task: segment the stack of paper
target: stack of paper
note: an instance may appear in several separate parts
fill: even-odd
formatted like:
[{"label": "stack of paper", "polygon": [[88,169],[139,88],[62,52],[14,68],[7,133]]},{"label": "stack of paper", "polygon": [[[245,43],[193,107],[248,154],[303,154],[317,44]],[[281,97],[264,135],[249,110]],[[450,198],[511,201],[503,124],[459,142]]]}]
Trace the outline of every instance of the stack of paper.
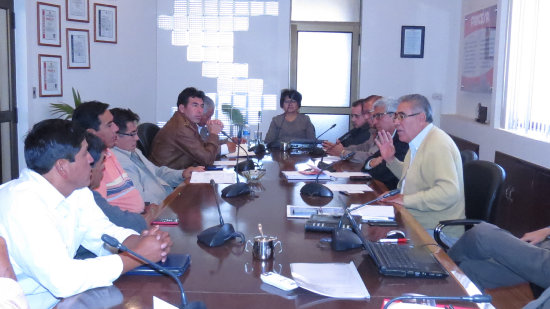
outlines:
[{"label": "stack of paper", "polygon": [[[317,174],[312,174],[312,175],[300,173],[299,171],[281,171],[288,180],[315,180],[317,176]],[[330,180],[330,176],[327,175],[323,173],[319,175],[319,180]]]},{"label": "stack of paper", "polygon": [[290,265],[293,278],[300,287],[315,293],[325,296],[337,298],[358,299],[369,299],[370,295],[353,262],[348,264],[342,263],[291,263]]},{"label": "stack of paper", "polygon": [[[362,221],[394,221],[395,219],[394,206],[387,206],[369,205],[351,212],[354,215],[359,215],[362,217]],[[360,204],[353,204],[349,207],[352,208],[358,206]]]},{"label": "stack of paper", "polygon": [[372,191],[374,190],[367,185],[365,184],[336,184],[330,183],[332,184],[325,184],[325,186],[331,190],[331,191],[336,192],[336,191],[345,192],[349,194],[358,193],[363,193],[367,191]]},{"label": "stack of paper", "polygon": [[238,150],[240,151],[236,151],[232,153],[231,153],[224,155],[228,158],[244,157],[251,156],[255,156],[255,153],[252,151],[246,151],[243,149]]},{"label": "stack of paper", "polygon": [[218,171],[205,171],[198,173],[192,173],[190,183],[209,183],[212,178],[217,184],[222,183],[231,184],[236,183],[236,175],[234,172]]}]

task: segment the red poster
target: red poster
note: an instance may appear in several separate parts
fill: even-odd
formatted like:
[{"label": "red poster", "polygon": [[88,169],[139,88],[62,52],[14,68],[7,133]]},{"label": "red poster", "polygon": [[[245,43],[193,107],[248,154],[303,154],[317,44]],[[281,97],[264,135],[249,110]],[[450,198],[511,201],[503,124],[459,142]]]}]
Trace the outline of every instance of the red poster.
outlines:
[{"label": "red poster", "polygon": [[461,82],[461,89],[465,91],[476,92],[491,92],[493,83],[494,58],[497,11],[497,5],[475,12],[465,16],[463,54],[463,62]]}]

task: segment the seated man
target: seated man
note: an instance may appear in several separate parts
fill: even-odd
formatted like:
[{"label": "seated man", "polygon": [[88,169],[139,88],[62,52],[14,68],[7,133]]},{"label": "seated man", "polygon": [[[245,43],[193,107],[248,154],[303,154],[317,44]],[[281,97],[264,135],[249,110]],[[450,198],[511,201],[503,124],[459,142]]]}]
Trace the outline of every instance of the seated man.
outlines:
[{"label": "seated man", "polygon": [[166,166],[175,169],[183,169],[195,165],[209,166],[213,163],[219,151],[219,139],[218,134],[223,130],[223,123],[218,120],[209,120],[207,123],[209,134],[207,141],[203,141],[200,136],[197,125],[200,121],[203,114],[204,104],[203,102],[204,92],[191,87],[185,89],[179,94],[177,104],[178,109],[172,117],[158,133],[153,140],[152,151],[150,157],[152,162],[158,166]]},{"label": "seated man", "polygon": [[[172,244],[169,235],[155,227],[139,235],[135,232],[112,224],[96,205],[89,189],[92,158],[87,151],[87,144],[82,133],[74,130],[71,122],[59,119],[51,119],[36,123],[28,134],[24,143],[24,151],[27,168],[22,171],[20,177],[5,184],[0,187],[0,199],[2,203],[0,210],[0,233],[6,240],[14,272],[32,308],[51,308],[61,297],[67,297],[97,287],[108,286],[123,273],[140,265],[139,261],[126,254],[113,254],[100,238],[104,234],[108,234],[137,252],[154,261],[165,260]],[[83,260],[72,259],[81,244],[99,257]]]},{"label": "seated man", "polygon": [[532,282],[543,288],[550,288],[550,239],[550,227],[527,233],[520,239],[494,225],[486,223],[479,223],[469,230],[449,249],[448,254],[464,272],[481,290],[486,289],[515,285],[526,282]]},{"label": "seated man", "polygon": [[[389,132],[393,138],[393,143],[395,150],[395,157],[402,162],[409,148],[408,144],[400,141],[397,132],[395,123],[393,120],[393,116],[398,106],[398,102],[394,99],[382,98],[377,100],[374,104],[373,122],[377,131],[382,133]],[[369,173],[375,179],[383,182],[388,189],[391,190],[396,189],[399,179],[387,168],[385,160],[381,157],[380,150],[367,159],[362,170]]]},{"label": "seated man", "polygon": [[[432,112],[430,104],[424,96],[417,94],[403,96],[399,99],[400,103],[394,116],[399,140],[409,144],[409,149],[403,163],[395,158],[395,148],[393,144],[393,138],[390,132],[379,132],[376,141],[382,157],[386,161],[386,165],[400,180],[398,186],[402,193],[386,199],[388,201],[400,204],[407,208],[420,224],[427,230],[433,234],[433,230],[440,220],[465,219],[464,191],[462,165],[460,154],[455,144],[447,134],[432,124]],[[463,228],[456,226],[447,227],[444,236],[450,236],[446,240],[450,243],[454,242],[463,232]]]},{"label": "seated man", "polygon": [[368,157],[375,153],[378,149],[374,141],[376,130],[374,129],[372,115],[374,102],[382,97],[376,95],[371,95],[365,99],[356,101],[352,103],[351,114],[353,129],[338,139],[334,144],[327,141],[323,142],[323,147],[329,155],[344,157],[350,153],[355,151],[355,155],[350,160],[356,163],[364,163]]},{"label": "seated man", "polygon": [[112,115],[108,108],[108,104],[95,101],[81,103],[74,111],[72,119],[75,124],[81,128],[99,137],[109,149],[108,149],[106,154],[104,176],[99,187],[96,189],[109,203],[122,209],[137,213],[142,213],[145,209],[145,203],[130,178],[121,166],[116,157],[110,149],[114,147],[117,136],[118,127],[114,124]]},{"label": "seated man", "polygon": [[94,160],[91,171],[91,179],[89,187],[93,194],[94,200],[111,222],[118,226],[130,229],[140,233],[144,230],[146,230],[150,222],[155,219],[157,214],[150,208],[148,212],[143,215],[121,209],[115,206],[109,204],[107,200],[101,196],[99,192],[95,191],[99,186],[103,177],[107,148],[100,138],[90,133],[86,133],[86,140],[88,144],[88,151]]},{"label": "seated man", "polygon": [[180,184],[186,178],[190,177],[192,172],[199,172],[204,171],[204,167],[189,167],[184,170],[176,170],[166,167],[158,167],[148,160],[137,147],[137,142],[139,138],[137,134],[137,128],[140,117],[129,109],[113,108],[111,111],[114,121],[118,128],[118,136],[113,151],[121,165],[131,179],[134,185],[140,193],[144,201],[157,204],[162,204],[163,200],[173,191],[173,188]]},{"label": "seated man", "polygon": [[[203,114],[199,123],[198,124],[199,130],[199,134],[205,143],[208,139],[209,134],[207,124],[208,120],[209,122],[214,113],[215,109],[215,105],[213,101],[209,96],[205,96],[203,100],[204,106]],[[220,148],[219,155],[222,156],[236,151],[236,143],[224,139],[219,141]]]},{"label": "seated man", "polygon": [[24,295],[23,291],[20,286],[16,281],[17,280],[11,264],[9,260],[8,251],[4,238],[0,237],[0,308],[27,309],[29,307]]}]

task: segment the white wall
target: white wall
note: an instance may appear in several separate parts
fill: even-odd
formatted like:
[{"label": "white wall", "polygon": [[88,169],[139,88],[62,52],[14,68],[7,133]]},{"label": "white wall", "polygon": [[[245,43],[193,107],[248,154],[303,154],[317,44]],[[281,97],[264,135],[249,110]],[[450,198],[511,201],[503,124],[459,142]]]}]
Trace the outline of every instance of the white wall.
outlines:
[{"label": "white wall", "polygon": [[[383,1],[375,0],[363,0],[363,18],[361,56],[360,97],[365,97],[372,94],[378,94],[384,96],[399,97],[406,94],[417,93],[425,95],[431,102],[434,112],[434,122],[438,125],[440,111],[447,113],[453,113],[455,109],[456,87],[457,79],[458,37],[460,30],[460,1],[423,0],[419,1],[387,0]],[[400,58],[401,26],[425,26],[424,58]],[[441,100],[436,98],[441,94]]]},{"label": "white wall", "polygon": [[[116,5],[118,9],[118,44],[99,43],[93,42],[93,5],[96,1],[90,1],[90,23],[70,22],[66,21],[65,12],[65,0],[52,0],[47,2],[61,5],[61,29],[62,47],[38,46],[36,32],[36,0],[15,1],[16,24],[17,98],[19,120],[18,129],[19,140],[20,166],[25,167],[22,144],[26,133],[32,125],[41,120],[51,117],[48,104],[52,102],[73,103],[71,87],[79,90],[83,100],[98,100],[108,103],[113,107],[130,107],[137,113],[144,116],[144,120],[155,120],[155,116],[156,88],[156,6],[149,1],[116,0],[103,0],[99,3]],[[61,55],[63,64],[63,97],[33,98],[32,90],[35,86],[38,94],[38,54]],[[65,31],[67,27],[71,28],[86,29],[90,30],[90,49],[91,69],[66,69],[67,57]]]},{"label": "white wall", "polygon": [[[480,145],[480,159],[493,161],[496,150],[545,167],[550,168],[550,144],[507,132],[500,129],[500,118],[504,110],[503,94],[504,70],[504,57],[505,49],[504,42],[508,0],[464,0],[462,7],[462,16],[498,4],[497,35],[494,77],[493,81],[494,89],[492,93],[488,94],[470,93],[459,90],[459,83],[456,84],[457,89],[456,114],[442,115],[441,127],[449,133],[468,140]],[[489,124],[480,124],[475,121],[478,101],[488,107],[488,116]],[[462,49],[462,33],[460,39],[460,49]],[[461,62],[459,62],[459,76],[461,71]]]}]

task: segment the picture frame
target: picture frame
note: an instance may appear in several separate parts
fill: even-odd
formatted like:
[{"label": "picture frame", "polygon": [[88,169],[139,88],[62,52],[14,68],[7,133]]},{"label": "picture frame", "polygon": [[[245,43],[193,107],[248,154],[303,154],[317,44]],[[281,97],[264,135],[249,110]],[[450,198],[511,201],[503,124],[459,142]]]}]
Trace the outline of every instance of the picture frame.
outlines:
[{"label": "picture frame", "polygon": [[39,66],[38,70],[39,74],[39,97],[50,97],[61,96],[63,95],[62,78],[62,56],[57,55],[38,54],[38,62]]},{"label": "picture frame", "polygon": [[97,42],[111,43],[116,44],[117,42],[117,6],[95,3],[94,6],[94,41]]},{"label": "picture frame", "polygon": [[401,50],[400,54],[401,58],[424,58],[424,48],[425,30],[425,26],[402,26],[401,33]]},{"label": "picture frame", "polygon": [[71,21],[89,23],[89,0],[66,0],[66,20]]},{"label": "picture frame", "polygon": [[51,4],[43,2],[37,2],[37,31],[38,45],[60,47],[61,45],[61,26],[60,15],[61,9],[60,5]]},{"label": "picture frame", "polygon": [[90,49],[89,34],[89,30],[82,29],[66,28],[67,62],[67,69],[90,69]]}]

